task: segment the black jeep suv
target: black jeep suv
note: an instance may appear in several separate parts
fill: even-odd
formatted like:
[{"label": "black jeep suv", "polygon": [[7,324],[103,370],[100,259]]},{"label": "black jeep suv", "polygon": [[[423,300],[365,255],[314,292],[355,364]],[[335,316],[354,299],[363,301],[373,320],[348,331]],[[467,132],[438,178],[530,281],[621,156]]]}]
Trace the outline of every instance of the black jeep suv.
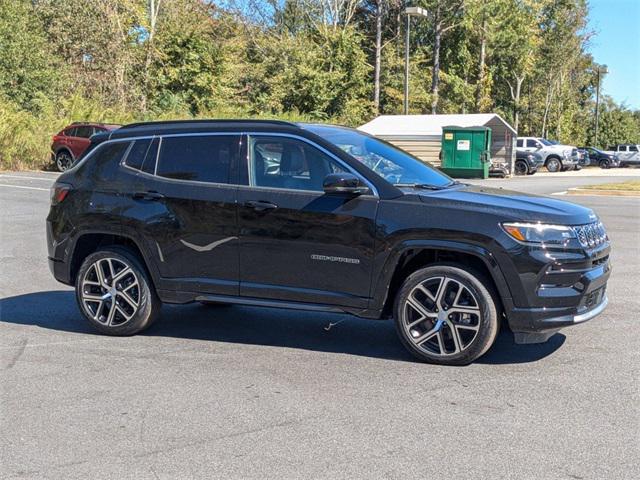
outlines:
[{"label": "black jeep suv", "polygon": [[387,143],[353,129],[324,125],[297,124],[275,121],[210,121],[136,123],[95,137],[89,153],[55,182],[47,227],[50,266],[56,279],[75,288],[80,311],[102,333],[129,336],[149,326],[159,314],[161,303],[229,303],[347,313],[374,319],[394,318],[402,344],[419,359],[442,364],[467,364],[485,353],[494,342],[502,319],[507,321],[518,343],[542,342],[561,328],[588,320],[605,309],[610,247],[603,225],[590,209],[555,199],[462,184]]}]

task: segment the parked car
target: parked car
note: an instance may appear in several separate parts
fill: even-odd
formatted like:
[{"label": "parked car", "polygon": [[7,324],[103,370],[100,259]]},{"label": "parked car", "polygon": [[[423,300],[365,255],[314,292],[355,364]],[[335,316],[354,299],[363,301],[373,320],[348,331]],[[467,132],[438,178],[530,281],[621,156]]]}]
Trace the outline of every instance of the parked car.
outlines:
[{"label": "parked car", "polygon": [[76,159],[80,158],[91,142],[89,139],[93,134],[111,131],[119,127],[120,125],[98,123],[86,122],[74,122],[52,137],[51,153],[52,161],[55,162],[57,169],[62,172],[69,168]]},{"label": "parked car", "polygon": [[634,144],[619,144],[617,145],[609,146],[606,153],[610,154],[614,154],[618,157],[619,167],[636,166],[640,165],[640,145]]},{"label": "parked car", "polygon": [[578,147],[579,150],[584,150],[587,154],[589,158],[589,165],[596,165],[603,169],[609,168],[618,167],[619,163],[617,155],[608,153],[593,147]]},{"label": "parked car", "polygon": [[468,364],[485,353],[496,340],[501,318],[506,319],[518,343],[544,342],[561,328],[590,320],[607,306],[606,286],[609,275],[610,243],[602,223],[591,209],[557,199],[460,183],[398,148],[360,131],[344,127],[269,121],[187,121],[134,124],[92,137],[93,150],[54,182],[47,222],[48,258],[55,279],[74,288],[81,313],[97,330],[110,335],[130,335],[149,327],[157,317],[162,303],[240,304],[330,312],[345,312],[371,319],[393,318],[402,344],[420,360],[449,365]]},{"label": "parked car", "polygon": [[539,153],[544,158],[544,164],[548,171],[555,172],[566,170],[575,170],[579,165],[579,155],[576,147],[553,143],[543,138],[533,137],[518,137],[516,143],[517,148],[526,151]]},{"label": "parked car", "polygon": [[539,153],[522,150],[516,150],[516,158],[514,166],[514,175],[531,175],[536,173],[538,169],[544,165],[544,159]]}]

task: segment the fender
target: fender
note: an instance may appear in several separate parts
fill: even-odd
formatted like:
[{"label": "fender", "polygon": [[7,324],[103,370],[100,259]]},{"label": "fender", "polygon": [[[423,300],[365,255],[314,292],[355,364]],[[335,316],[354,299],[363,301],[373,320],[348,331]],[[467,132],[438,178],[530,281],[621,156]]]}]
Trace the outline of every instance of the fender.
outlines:
[{"label": "fender", "polygon": [[[67,248],[68,254],[67,258],[72,259],[75,252],[78,239],[85,235],[97,234],[110,235],[123,238],[128,240],[134,244],[142,254],[142,259],[150,274],[154,285],[158,285],[161,280],[159,273],[152,258],[152,256],[143,238],[136,234],[135,230],[131,229],[122,229],[117,230],[101,229],[85,229],[73,233],[69,239],[69,244]],[[70,281],[73,282],[71,275],[72,262],[69,259],[67,266],[67,275]]]},{"label": "fender", "polygon": [[413,239],[403,241],[395,245],[388,255],[384,265],[377,276],[377,280],[373,286],[373,292],[370,309],[382,309],[387,299],[392,277],[401,258],[408,250],[438,250],[469,254],[479,259],[484,263],[491,275],[500,296],[505,304],[505,310],[511,305],[511,292],[503,274],[492,252],[480,246],[452,240],[425,240]]}]

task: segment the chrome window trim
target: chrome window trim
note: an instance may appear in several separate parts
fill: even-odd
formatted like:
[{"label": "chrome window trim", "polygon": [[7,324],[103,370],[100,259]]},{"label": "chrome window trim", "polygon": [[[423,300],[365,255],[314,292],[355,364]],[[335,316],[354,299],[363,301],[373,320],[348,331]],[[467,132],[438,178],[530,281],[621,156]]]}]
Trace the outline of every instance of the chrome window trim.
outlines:
[{"label": "chrome window trim", "polygon": [[276,132],[244,132],[249,138],[247,145],[247,164],[249,186],[253,188],[288,191],[296,191],[322,193],[322,191],[312,190],[291,189],[274,187],[267,187],[251,185],[252,180],[251,171],[252,163],[250,159],[251,152],[249,147],[250,137],[254,136],[273,137],[285,137],[300,140],[319,150],[335,161],[347,171],[353,174],[366,184],[372,193],[360,196],[372,196],[378,198],[379,194],[374,185],[347,163],[328,150],[314,142],[304,137],[295,134]]},{"label": "chrome window trim", "polygon": [[[222,136],[239,136],[242,143],[242,136],[260,136],[285,137],[300,140],[319,150],[334,160],[348,171],[358,177],[368,186],[372,193],[359,196],[379,198],[379,193],[373,184],[342,159],[318,144],[300,135],[278,132],[234,131],[226,132],[203,132],[141,135],[105,140],[72,168],[77,168],[108,144],[130,142],[129,149],[135,140],[159,138],[159,142],[155,166],[153,174],[134,169],[122,163],[128,154],[128,149],[119,165],[140,174],[165,181],[183,183],[193,183],[199,185],[230,186],[293,192],[314,193],[322,193],[322,191],[264,187],[253,185],[245,185],[237,183],[223,183],[176,179],[157,175],[157,170],[162,143],[164,137]],[[247,144],[247,168],[250,168],[250,150]]]}]

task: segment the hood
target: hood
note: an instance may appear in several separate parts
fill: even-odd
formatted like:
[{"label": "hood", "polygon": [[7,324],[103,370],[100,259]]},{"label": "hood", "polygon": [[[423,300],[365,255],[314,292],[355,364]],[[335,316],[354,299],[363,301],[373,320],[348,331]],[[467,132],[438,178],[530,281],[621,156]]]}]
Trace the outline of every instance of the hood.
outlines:
[{"label": "hood", "polygon": [[455,206],[456,210],[471,212],[488,213],[503,217],[505,221],[520,221],[550,223],[565,225],[579,225],[593,222],[598,218],[591,209],[562,200],[536,195],[501,189],[471,185],[465,185],[442,190],[417,192],[422,201],[434,206],[449,207]]}]

